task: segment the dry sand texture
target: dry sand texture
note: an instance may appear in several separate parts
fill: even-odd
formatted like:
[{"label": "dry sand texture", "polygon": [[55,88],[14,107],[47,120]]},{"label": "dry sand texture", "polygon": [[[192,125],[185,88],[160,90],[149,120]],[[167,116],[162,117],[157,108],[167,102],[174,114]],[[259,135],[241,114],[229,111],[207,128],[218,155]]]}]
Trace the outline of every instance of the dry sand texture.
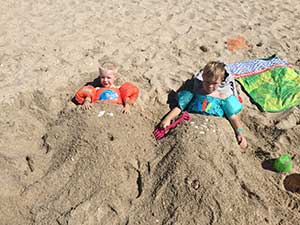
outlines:
[{"label": "dry sand texture", "polygon": [[[245,108],[240,115],[250,146],[246,154],[241,153],[228,122],[223,119],[193,115],[193,123],[182,124],[161,142],[156,142],[151,135],[154,126],[168,110],[166,102],[170,90],[177,89],[183,82],[197,72],[207,61],[216,59],[230,63],[278,54],[299,69],[300,59],[299,54],[300,2],[295,0],[251,1],[236,0],[226,1],[128,0],[86,0],[82,1],[70,0],[19,1],[7,0],[0,3],[0,85],[1,89],[0,134],[0,224],[37,224],[79,225],[96,224],[148,224],[164,224],[169,225],[204,224],[266,224],[295,225],[300,224],[299,163],[300,125],[300,109],[296,107],[283,113],[273,114],[259,112],[244,93]],[[97,77],[97,64],[108,59],[115,61],[120,67],[119,82],[129,81],[139,86],[141,93],[136,106],[129,115],[120,115],[120,107],[103,104],[96,105],[90,112],[83,112],[70,102],[72,95],[83,84]],[[284,153],[295,155],[293,171],[289,174],[278,174],[270,170],[268,164],[270,160]],[[226,40],[237,36],[245,37],[248,47],[232,52],[227,49]],[[100,110],[106,110],[105,116],[97,117]]]}]

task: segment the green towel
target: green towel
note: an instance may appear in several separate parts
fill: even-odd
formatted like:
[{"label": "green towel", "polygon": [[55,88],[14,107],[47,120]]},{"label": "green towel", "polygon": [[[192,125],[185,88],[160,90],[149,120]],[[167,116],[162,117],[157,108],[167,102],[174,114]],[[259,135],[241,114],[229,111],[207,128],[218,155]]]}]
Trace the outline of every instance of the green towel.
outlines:
[{"label": "green towel", "polygon": [[284,67],[280,67],[268,70],[259,74],[241,78],[237,79],[244,89],[252,99],[258,106],[262,111],[271,112],[278,112],[286,110],[294,106],[300,105],[300,75],[299,71],[293,68],[286,66],[282,66]]}]

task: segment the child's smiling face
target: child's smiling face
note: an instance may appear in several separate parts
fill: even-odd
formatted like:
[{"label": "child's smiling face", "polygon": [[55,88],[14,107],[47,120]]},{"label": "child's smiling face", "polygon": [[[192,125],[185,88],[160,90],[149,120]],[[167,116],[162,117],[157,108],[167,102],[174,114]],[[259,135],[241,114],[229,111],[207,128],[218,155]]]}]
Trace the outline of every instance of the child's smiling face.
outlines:
[{"label": "child's smiling face", "polygon": [[110,87],[114,86],[114,83],[116,79],[115,74],[116,73],[112,70],[102,70],[99,77],[100,78],[100,82],[103,87]]}]

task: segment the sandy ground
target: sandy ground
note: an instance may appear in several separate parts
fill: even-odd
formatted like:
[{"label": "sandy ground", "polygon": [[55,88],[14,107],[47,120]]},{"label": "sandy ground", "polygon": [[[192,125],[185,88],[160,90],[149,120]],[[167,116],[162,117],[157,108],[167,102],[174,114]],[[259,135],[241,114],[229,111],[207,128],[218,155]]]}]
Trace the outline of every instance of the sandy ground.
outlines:
[{"label": "sandy ground", "polygon": [[[300,225],[299,163],[300,127],[300,109],[296,107],[282,113],[261,113],[242,92],[245,107],[240,116],[250,146],[244,155],[237,144],[231,127],[225,119],[192,114],[192,122],[181,124],[161,141],[156,141],[152,135],[153,128],[168,110],[167,99],[170,92],[178,88],[210,60],[221,60],[228,63],[260,58],[276,54],[299,69],[300,2],[295,0],[249,1],[158,0],[130,1],[118,0],[87,1],[65,0],[23,1],[6,0],[0,3],[0,106],[0,224],[40,225],[44,224],[59,225],[106,225],[157,224],[174,225],[199,224],[203,225],[252,224]],[[140,87],[141,93],[136,105],[128,115],[121,114],[119,105],[97,104],[91,111],[82,111],[70,101],[76,90],[85,83],[97,78],[97,63],[111,59],[119,65],[119,83],[129,81]],[[289,174],[280,174],[273,171],[271,166],[272,160],[282,154],[294,156],[294,168]],[[228,50],[226,40],[239,35],[245,38],[248,47],[233,52]],[[98,117],[99,112],[105,110],[105,115]]]}]

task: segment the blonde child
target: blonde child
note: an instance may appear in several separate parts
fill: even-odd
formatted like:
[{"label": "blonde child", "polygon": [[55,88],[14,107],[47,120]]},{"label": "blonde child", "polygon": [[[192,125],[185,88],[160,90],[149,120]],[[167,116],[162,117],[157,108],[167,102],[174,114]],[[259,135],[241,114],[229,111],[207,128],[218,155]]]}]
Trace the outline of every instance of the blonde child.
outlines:
[{"label": "blonde child", "polygon": [[116,104],[122,104],[124,107],[122,111],[124,113],[128,113],[130,105],[134,103],[138,97],[139,91],[137,87],[128,82],[123,83],[121,86],[116,86],[115,83],[117,71],[117,68],[115,64],[110,62],[107,62],[99,66],[99,75],[100,87],[95,87],[91,85],[87,85],[79,89],[75,95],[75,99],[78,103],[82,105],[84,109],[91,109],[93,103],[97,102],[102,101],[110,102]]},{"label": "blonde child", "polygon": [[235,132],[237,140],[241,148],[247,148],[247,142],[243,134],[243,130],[240,123],[238,116],[236,114],[242,110],[242,106],[235,95],[227,96],[223,93],[218,90],[219,87],[224,78],[225,72],[225,64],[215,61],[210,62],[204,67],[202,76],[203,80],[197,89],[193,90],[193,92],[185,90],[178,93],[178,103],[177,107],[173,108],[161,122],[159,127],[166,128],[171,122],[171,120],[178,116],[183,110],[194,113],[197,113],[222,117],[225,116],[230,122]]}]

